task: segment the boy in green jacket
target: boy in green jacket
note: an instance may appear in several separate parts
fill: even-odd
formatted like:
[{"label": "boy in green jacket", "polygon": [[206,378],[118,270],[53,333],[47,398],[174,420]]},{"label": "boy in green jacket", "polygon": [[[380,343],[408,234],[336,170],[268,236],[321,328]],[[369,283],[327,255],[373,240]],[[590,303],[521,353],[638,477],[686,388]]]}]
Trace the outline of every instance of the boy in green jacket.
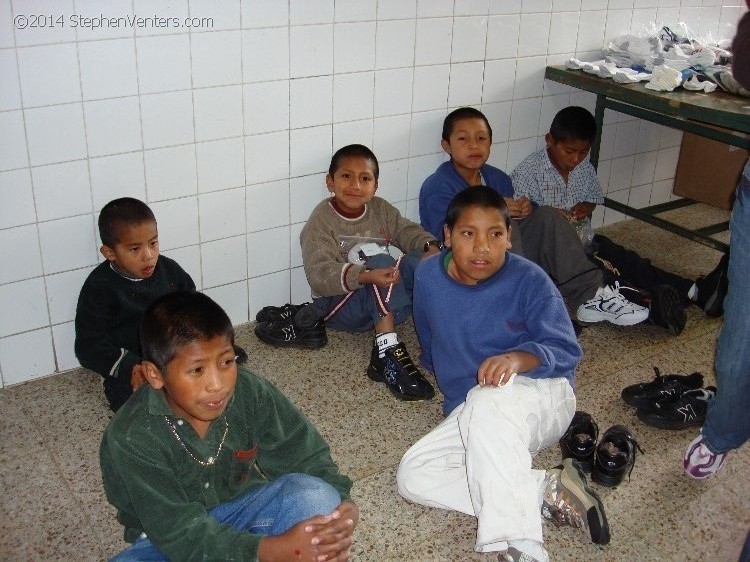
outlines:
[{"label": "boy in green jacket", "polygon": [[329,447],[312,425],[270,382],[236,365],[233,347],[234,333],[228,316],[216,303],[202,293],[179,291],[161,297],[146,310],[141,327],[144,375],[148,384],[141,386],[111,420],[103,436],[99,455],[107,498],[118,510],[118,519],[125,527],[125,540],[134,543],[113,560],[230,560],[241,561],[303,560],[307,561],[348,560],[353,531],[359,516],[358,508],[349,498],[351,480],[341,474],[330,456]]}]

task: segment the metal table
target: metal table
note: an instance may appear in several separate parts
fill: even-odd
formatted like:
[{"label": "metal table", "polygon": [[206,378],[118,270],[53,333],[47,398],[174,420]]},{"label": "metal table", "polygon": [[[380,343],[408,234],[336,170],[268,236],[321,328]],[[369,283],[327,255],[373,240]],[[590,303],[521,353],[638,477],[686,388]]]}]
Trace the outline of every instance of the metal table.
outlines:
[{"label": "metal table", "polygon": [[[746,149],[750,148],[750,99],[739,97],[716,91],[710,94],[681,90],[673,92],[659,92],[647,89],[643,83],[622,84],[577,70],[571,70],[561,66],[546,66],[545,75],[547,79],[597,94],[595,116],[598,132],[590,153],[591,162],[596,167],[598,163],[604,112],[606,108]],[[726,251],[729,246],[709,236],[728,228],[727,222],[694,230],[687,229],[656,216],[662,212],[696,203],[686,198],[658,205],[637,209],[605,197],[605,206],[721,251]],[[721,130],[713,127],[721,127],[728,130]]]}]

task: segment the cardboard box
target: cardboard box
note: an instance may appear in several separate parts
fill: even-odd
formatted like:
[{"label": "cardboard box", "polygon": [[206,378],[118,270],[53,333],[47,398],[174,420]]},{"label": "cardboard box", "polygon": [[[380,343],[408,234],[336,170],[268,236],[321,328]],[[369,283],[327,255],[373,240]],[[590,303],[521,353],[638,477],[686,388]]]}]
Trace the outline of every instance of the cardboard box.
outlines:
[{"label": "cardboard box", "polygon": [[674,194],[725,209],[730,210],[734,201],[735,190],[748,157],[749,151],[717,141],[685,132],[683,136],[673,189]]}]

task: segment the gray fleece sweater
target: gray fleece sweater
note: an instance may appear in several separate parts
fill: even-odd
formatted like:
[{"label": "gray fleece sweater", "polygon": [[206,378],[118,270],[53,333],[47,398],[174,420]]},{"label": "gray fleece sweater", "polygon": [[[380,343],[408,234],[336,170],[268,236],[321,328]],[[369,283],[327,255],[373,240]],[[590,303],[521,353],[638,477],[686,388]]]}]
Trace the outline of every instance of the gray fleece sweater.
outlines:
[{"label": "gray fleece sweater", "polygon": [[422,249],[425,243],[435,239],[433,235],[426,231],[418,224],[404,218],[396,208],[382,198],[374,197],[366,206],[363,214],[357,218],[347,218],[338,213],[331,204],[329,199],[323,201],[316,206],[300,234],[300,242],[305,273],[314,297],[341,295],[361,288],[358,278],[365,266],[349,263],[346,250],[341,247],[341,236],[355,236],[384,239],[405,253],[417,249]]}]

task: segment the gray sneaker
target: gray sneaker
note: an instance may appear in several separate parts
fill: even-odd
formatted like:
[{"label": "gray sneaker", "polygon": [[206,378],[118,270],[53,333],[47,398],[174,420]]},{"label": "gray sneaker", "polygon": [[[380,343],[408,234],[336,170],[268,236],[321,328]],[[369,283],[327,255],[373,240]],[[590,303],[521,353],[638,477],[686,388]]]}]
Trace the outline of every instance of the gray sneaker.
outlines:
[{"label": "gray sneaker", "polygon": [[561,465],[547,471],[544,496],[542,506],[542,515],[553,522],[556,526],[567,525],[588,531],[592,542],[604,545],[608,543],[610,539],[609,528],[603,506],[599,497],[589,489],[585,476],[579,464],[571,458],[566,458]]},{"label": "gray sneaker", "polygon": [[514,547],[509,547],[506,552],[501,552],[498,557],[498,562],[549,562],[549,556],[543,559],[537,558],[519,550]]}]

